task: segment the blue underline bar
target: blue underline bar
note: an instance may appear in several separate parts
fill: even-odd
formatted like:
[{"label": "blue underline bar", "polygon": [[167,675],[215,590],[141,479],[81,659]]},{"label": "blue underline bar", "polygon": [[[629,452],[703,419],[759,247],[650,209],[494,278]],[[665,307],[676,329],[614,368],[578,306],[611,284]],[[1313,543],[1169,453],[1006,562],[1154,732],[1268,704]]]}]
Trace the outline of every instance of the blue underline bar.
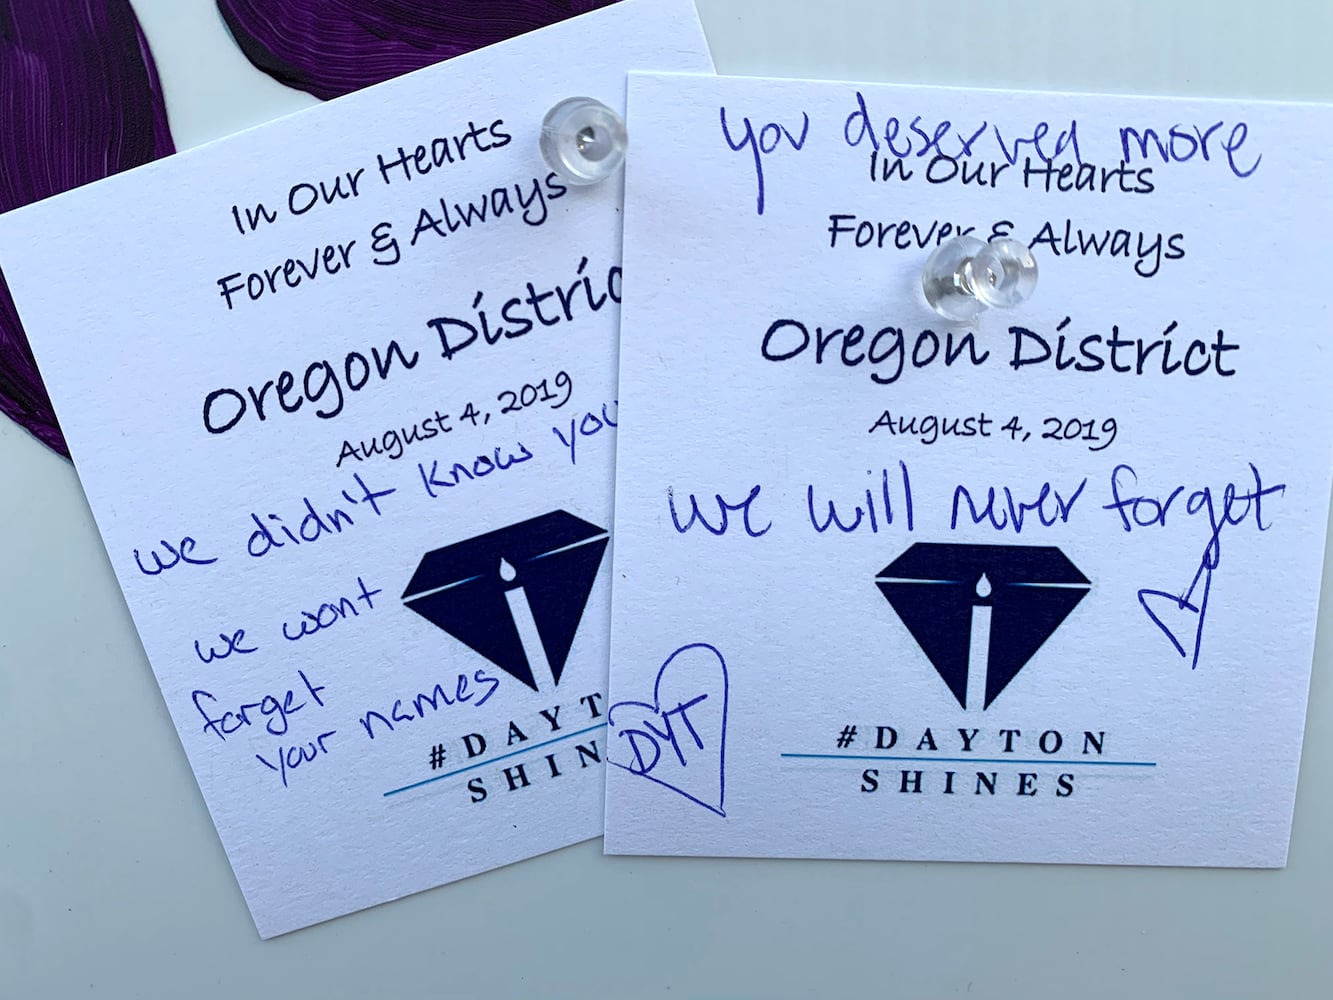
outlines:
[{"label": "blue underline bar", "polygon": [[1083,766],[1151,768],[1158,766],[1156,762],[1146,761],[1064,760],[1050,757],[1038,759],[918,756],[901,756],[819,753],[781,753],[780,757],[792,759],[847,760],[973,764],[997,764]]},{"label": "blue underline bar", "polygon": [[415,789],[471,771],[475,769],[528,753],[605,728],[607,724],[603,723],[545,741],[541,743],[482,761],[436,776],[385,792],[382,797],[388,797]]}]

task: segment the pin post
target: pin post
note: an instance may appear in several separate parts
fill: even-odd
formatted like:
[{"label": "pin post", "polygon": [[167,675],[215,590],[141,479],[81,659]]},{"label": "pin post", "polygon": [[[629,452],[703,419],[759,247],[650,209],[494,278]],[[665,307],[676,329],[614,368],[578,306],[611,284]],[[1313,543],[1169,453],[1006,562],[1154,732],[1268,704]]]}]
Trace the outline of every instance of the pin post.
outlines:
[{"label": "pin post", "polygon": [[940,245],[927,260],[922,277],[922,288],[926,301],[935,312],[948,319],[963,321],[972,319],[989,308],[1012,308],[1027,300],[1035,289],[1038,276],[1037,263],[1029,248],[1020,241],[1006,238],[988,242],[969,236],[959,236]]},{"label": "pin post", "polygon": [[544,117],[539,146],[549,167],[569,184],[580,186],[596,184],[608,178],[623,166],[628,142],[626,127],[622,117],[604,104],[590,97],[570,97],[556,104]]}]

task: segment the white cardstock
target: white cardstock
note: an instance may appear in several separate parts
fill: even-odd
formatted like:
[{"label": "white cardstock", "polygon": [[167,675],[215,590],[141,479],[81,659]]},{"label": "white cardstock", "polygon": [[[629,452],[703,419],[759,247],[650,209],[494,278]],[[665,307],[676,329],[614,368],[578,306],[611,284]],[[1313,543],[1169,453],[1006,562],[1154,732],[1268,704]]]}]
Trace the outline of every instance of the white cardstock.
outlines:
[{"label": "white cardstock", "polygon": [[565,185],[543,162],[537,142],[544,113],[562,98],[585,94],[623,108],[627,67],[712,71],[702,30],[689,0],[630,0],[11,214],[0,220],[0,258],[74,454],[79,473],[146,651],[259,931],[266,938],[601,834],[614,438],[622,179],[583,189]]},{"label": "white cardstock", "polygon": [[[607,852],[1271,867],[1285,864],[1309,682],[1330,484],[1329,307],[1297,262],[1321,259],[1331,220],[1325,191],[1332,120],[1328,107],[632,75],[629,104],[635,144],[627,182],[625,265],[632,278],[623,317],[611,689],[606,846]],[[927,309],[920,282],[930,252],[959,233],[1029,243],[1041,270],[1034,296],[1019,307],[952,324]]]}]

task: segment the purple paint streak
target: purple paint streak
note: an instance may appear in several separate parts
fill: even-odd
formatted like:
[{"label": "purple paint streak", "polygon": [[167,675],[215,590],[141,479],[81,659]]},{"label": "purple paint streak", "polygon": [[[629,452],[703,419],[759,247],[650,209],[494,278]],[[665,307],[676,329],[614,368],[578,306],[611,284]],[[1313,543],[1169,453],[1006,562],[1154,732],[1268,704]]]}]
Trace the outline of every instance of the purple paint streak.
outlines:
[{"label": "purple paint streak", "polygon": [[[159,79],[145,38],[128,0],[0,0],[0,213],[42,199],[174,152]],[[0,408],[59,454],[69,454],[7,286],[0,273]]]},{"label": "purple paint streak", "polygon": [[476,49],[611,4],[613,0],[313,0],[218,0],[218,8],[241,49],[253,64],[280,81],[324,99],[331,99]]}]

